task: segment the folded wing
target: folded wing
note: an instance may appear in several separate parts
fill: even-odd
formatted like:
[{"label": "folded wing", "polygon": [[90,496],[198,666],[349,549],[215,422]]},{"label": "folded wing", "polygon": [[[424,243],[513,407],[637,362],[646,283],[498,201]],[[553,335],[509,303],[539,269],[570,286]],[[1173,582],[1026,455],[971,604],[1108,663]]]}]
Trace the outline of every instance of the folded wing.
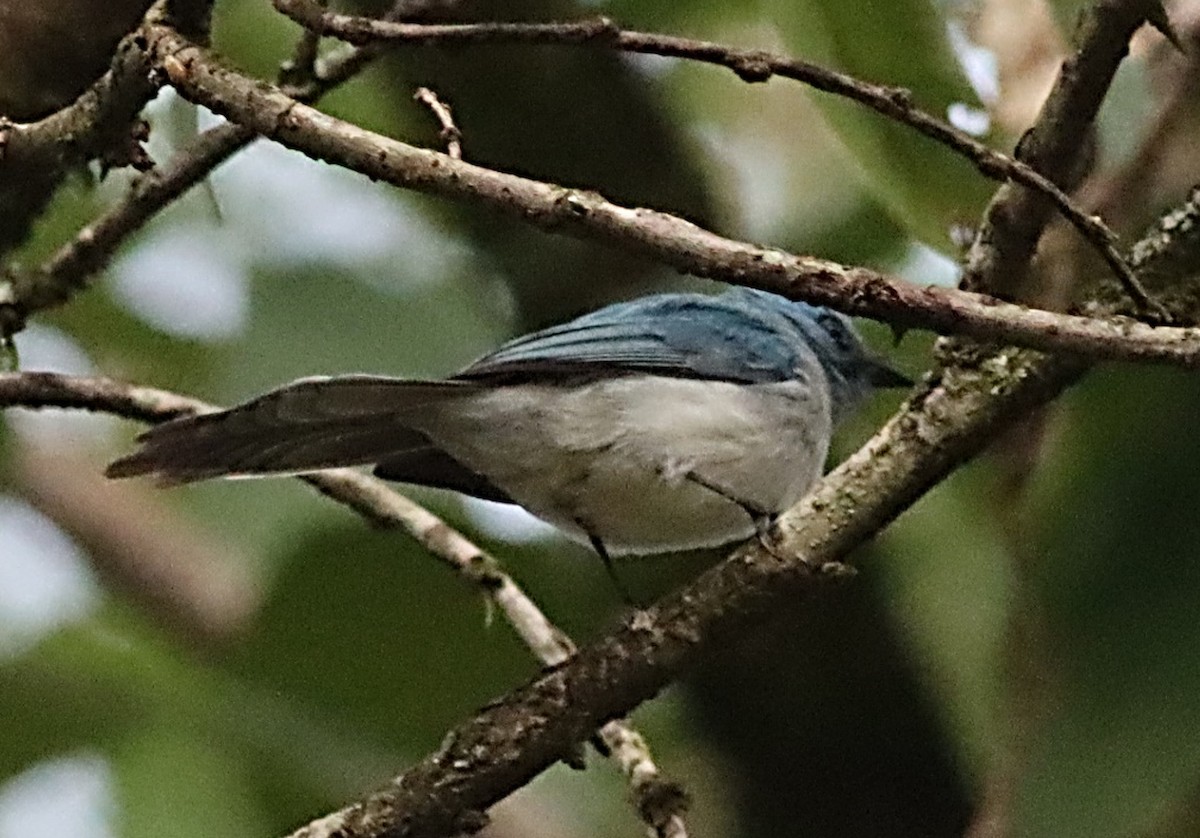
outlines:
[{"label": "folded wing", "polygon": [[771,310],[752,307],[730,294],[714,297],[697,294],[667,294],[641,298],[627,303],[610,306],[566,323],[513,340],[459,372],[457,381],[523,382],[619,375],[633,372],[744,383],[775,382],[795,377],[797,342],[794,329]]}]

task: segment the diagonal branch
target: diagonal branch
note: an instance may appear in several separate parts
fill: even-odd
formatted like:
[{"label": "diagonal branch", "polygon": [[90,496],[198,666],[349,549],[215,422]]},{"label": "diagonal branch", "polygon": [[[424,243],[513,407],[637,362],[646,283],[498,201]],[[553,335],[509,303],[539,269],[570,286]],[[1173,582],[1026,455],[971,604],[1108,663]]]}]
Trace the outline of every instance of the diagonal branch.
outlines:
[{"label": "diagonal branch", "polygon": [[650,256],[686,273],[755,287],[906,327],[917,327],[1103,360],[1124,360],[1162,363],[1189,368],[1200,367],[1200,329],[1153,327],[1130,320],[1065,315],[1004,303],[985,295],[953,289],[917,286],[862,267],[853,267],[724,238],[671,214],[613,204],[594,192],[566,188],[488,169],[378,135],[310,108],[281,92],[222,67],[210,54],[165,27],[156,28],[151,41],[157,60],[167,68],[173,85],[186,98],[225,115],[230,120],[306,154],[406,188],[483,205],[546,230],[595,239]]},{"label": "diagonal branch", "polygon": [[795,80],[827,93],[848,98],[921,133],[969,160],[984,177],[1022,184],[1056,208],[1101,255],[1141,310],[1161,315],[1124,262],[1115,246],[1116,236],[1101,219],[1081,209],[1051,178],[1042,174],[1035,160],[1013,159],[917,107],[909,90],[870,83],[816,64],[760,50],[742,49],[702,40],[623,29],[607,17],[578,22],[438,24],[404,23],[329,12],[311,0],[272,0],[277,10],[311,31],[359,44],[460,46],[493,43],[516,43],[568,46],[578,45],[678,58],[726,67],[747,83],[764,82],[775,76]]},{"label": "diagonal branch", "polygon": [[[1106,0],[1084,9],[1075,30],[1075,50],[1064,63],[1033,124],[1019,145],[1016,155],[1071,189],[1089,174],[1092,164],[1096,115],[1128,46],[1128,41],[1145,17],[1171,37],[1161,4],[1153,0]],[[1005,687],[1002,693],[1003,734],[982,779],[980,799],[967,836],[971,838],[1001,838],[1013,832],[1014,799],[1049,697],[1045,685],[1054,679],[1053,645],[1039,609],[1021,582],[1030,561],[1018,540],[1009,544],[1016,580],[1007,611],[1002,654]],[[1041,300],[1051,305],[1071,292],[1079,272],[1059,263],[1057,271],[1043,263],[1027,283],[1035,252],[1052,217],[1050,206],[1041,196],[1009,182],[994,194],[968,255],[963,286],[1026,302]],[[1135,247],[1130,259],[1145,284],[1162,289],[1160,278],[1198,272],[1200,261],[1196,248],[1161,248],[1165,240],[1151,234]],[[1020,443],[1009,444],[1007,455],[1011,475],[1006,507],[1012,507],[1039,452],[1041,415],[1026,422]],[[1196,193],[1179,219],[1182,224],[1196,224]],[[1169,216],[1160,220],[1160,231],[1171,231],[1174,221]],[[1188,259],[1191,267],[1171,264],[1178,258]]]},{"label": "diagonal branch", "polygon": [[[675,595],[632,617],[615,634],[569,658],[569,645],[495,567],[489,557],[430,514],[370,478],[348,470],[309,475],[307,481],[379,523],[402,527],[468,578],[481,585],[544,659],[560,665],[453,732],[443,749],[364,802],[315,822],[296,833],[297,838],[446,835],[481,824],[482,811],[558,759],[565,758],[596,730],[621,754],[627,753],[629,730],[612,722],[662,688],[707,649],[764,619],[776,603],[810,591],[824,579],[838,577],[842,556],[881,527],[1022,412],[1056,394],[1081,367],[1069,361],[1038,365],[1041,357],[1022,349],[957,372],[930,388],[857,455],[832,474],[805,502],[782,517],[773,553],[757,545],[740,552]],[[0,405],[51,406],[101,410],[144,421],[159,421],[209,408],[204,403],[163,391],[100,379],[80,379],[46,373],[0,374]]]},{"label": "diagonal branch", "polygon": [[449,733],[445,746],[370,796],[295,833],[293,838],[412,838],[451,835],[475,822],[478,814],[566,754],[599,725],[649,699],[710,650],[752,630],[782,604],[808,594],[827,579],[841,576],[843,558],[1019,417],[1058,394],[1082,369],[1077,363],[1045,358],[1027,350],[1010,350],[949,373],[922,393],[857,454],[828,476],[809,497],[782,517],[772,553],[755,542],[678,592],[628,619],[619,629],[549,673],[515,691]]},{"label": "diagonal branch", "polygon": [[[521,640],[546,667],[559,666],[576,651],[572,640],[545,617],[541,610],[502,569],[498,561],[436,515],[390,488],[382,481],[348,468],[314,473],[300,478],[329,498],[352,509],[376,527],[403,530],[466,581],[480,589],[506,618]],[[217,409],[205,402],[163,390],[126,384],[107,378],[74,377],[52,373],[0,373],[0,408],[13,407],[39,408],[54,407],[103,412],[152,424]],[[625,720],[615,719],[597,727],[600,743],[629,780],[638,812],[660,838],[687,838],[682,816],[688,800],[679,786],[662,776],[644,739]]]}]

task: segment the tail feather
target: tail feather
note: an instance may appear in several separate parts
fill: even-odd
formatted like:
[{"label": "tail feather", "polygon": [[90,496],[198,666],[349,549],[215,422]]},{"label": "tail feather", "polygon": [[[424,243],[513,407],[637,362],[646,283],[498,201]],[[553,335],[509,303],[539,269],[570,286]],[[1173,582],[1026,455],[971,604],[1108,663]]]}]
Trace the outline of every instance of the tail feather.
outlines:
[{"label": "tail feather", "polygon": [[178,419],[150,429],[139,437],[139,450],[110,464],[105,473],[113,479],[155,473],[165,483],[182,483],[222,476],[292,473],[371,463],[409,449],[429,447],[430,441],[408,424],[423,408],[478,389],[459,382],[408,381],[372,376],[348,376],[326,379],[303,379],[229,410]]}]

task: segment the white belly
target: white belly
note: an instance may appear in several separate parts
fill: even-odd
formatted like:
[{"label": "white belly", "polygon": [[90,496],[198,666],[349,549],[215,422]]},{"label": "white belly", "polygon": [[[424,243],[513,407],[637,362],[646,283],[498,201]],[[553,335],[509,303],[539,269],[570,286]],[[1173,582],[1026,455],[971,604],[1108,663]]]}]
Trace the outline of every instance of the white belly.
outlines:
[{"label": "white belly", "polygon": [[[524,507],[583,542],[597,536],[611,554],[641,554],[717,546],[753,535],[754,520],[736,500],[770,512],[781,512],[800,498],[822,473],[831,431],[830,409],[823,381],[814,393],[802,382],[752,385],[664,377],[630,376],[574,388],[521,385],[488,391],[440,410],[420,428],[456,459],[487,477]],[[721,493],[701,484],[719,485]]]}]

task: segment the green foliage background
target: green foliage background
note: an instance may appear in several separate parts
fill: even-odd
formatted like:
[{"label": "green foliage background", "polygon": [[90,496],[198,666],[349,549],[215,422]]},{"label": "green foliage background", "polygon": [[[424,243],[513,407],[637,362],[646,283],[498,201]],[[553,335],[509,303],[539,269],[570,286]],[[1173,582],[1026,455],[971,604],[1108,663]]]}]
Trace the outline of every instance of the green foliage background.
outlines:
[{"label": "green foliage background", "polygon": [[[1196,835],[1190,813],[1200,787],[1200,515],[1200,452],[1191,425],[1200,408],[1200,383],[1184,373],[1110,368],[1092,375],[1048,414],[1044,457],[1015,496],[1006,448],[952,477],[866,550],[857,582],[820,603],[807,603],[635,715],[668,772],[693,793],[692,835],[960,835],[996,768],[1016,750],[1026,761],[1011,783],[1019,836]],[[113,835],[255,837],[282,833],[368,789],[437,746],[447,727],[536,672],[536,665],[479,597],[405,537],[369,528],[294,482],[216,484],[157,494],[140,485],[111,488],[143,497],[149,524],[185,519],[229,549],[263,599],[246,632],[224,645],[201,648],[107,589],[86,614],[29,637],[0,617],[0,748],[0,779],[60,755],[99,755],[109,767]],[[412,49],[383,61],[324,103],[331,112],[409,141],[437,145],[432,119],[408,95],[425,83],[454,105],[470,160],[681,213],[728,234],[939,281],[915,241],[953,257],[946,231],[977,218],[992,187],[946,151],[861,109],[780,82],[750,86],[717,69],[582,50],[490,48],[445,52]],[[287,200],[264,192],[258,219],[222,207],[249,172],[231,167],[157,220],[131,245],[131,254],[177,236],[243,251],[244,323],[221,337],[182,337],[143,317],[108,280],[37,322],[70,337],[102,372],[229,402],[299,375],[358,370],[404,375],[446,374],[508,336],[650,288],[708,287],[608,248],[542,234],[462,206],[430,201],[346,176],[304,223],[344,212],[336,194],[369,193],[387,246],[346,258],[283,258],[258,242],[282,240]],[[953,103],[978,104],[945,38],[946,6],[926,0],[611,1],[602,10],[625,25],[778,48],[913,91],[917,101],[940,115]],[[514,542],[470,514],[455,496],[419,491],[418,498],[496,552],[557,622],[581,642],[602,632],[624,608],[587,551],[554,538]],[[585,774],[558,766],[517,796],[518,834],[628,836],[640,831],[614,768],[593,757]],[[220,0],[214,43],[234,64],[269,78],[297,35],[263,0]],[[33,263],[120,191],[78,183],[63,191],[22,257]],[[628,586],[647,597],[690,577],[714,556],[660,557],[621,567]],[[483,13],[547,20],[594,13],[596,4],[526,0],[477,5]],[[83,448],[94,469],[127,446],[135,428],[115,427],[104,439],[57,437],[62,450]],[[195,115],[185,106],[158,109],[155,136],[187,139]],[[928,362],[929,336],[910,334],[893,352],[914,373]],[[838,441],[847,453],[894,405],[882,400]],[[1129,135],[1140,104],[1116,102],[1103,119]],[[0,460],[1,490],[14,500],[26,493],[11,461]],[[6,459],[24,436],[0,429]],[[873,323],[864,327],[882,348],[891,335]],[[1029,645],[1007,627],[1032,622]],[[297,242],[319,231],[291,229]]]}]

